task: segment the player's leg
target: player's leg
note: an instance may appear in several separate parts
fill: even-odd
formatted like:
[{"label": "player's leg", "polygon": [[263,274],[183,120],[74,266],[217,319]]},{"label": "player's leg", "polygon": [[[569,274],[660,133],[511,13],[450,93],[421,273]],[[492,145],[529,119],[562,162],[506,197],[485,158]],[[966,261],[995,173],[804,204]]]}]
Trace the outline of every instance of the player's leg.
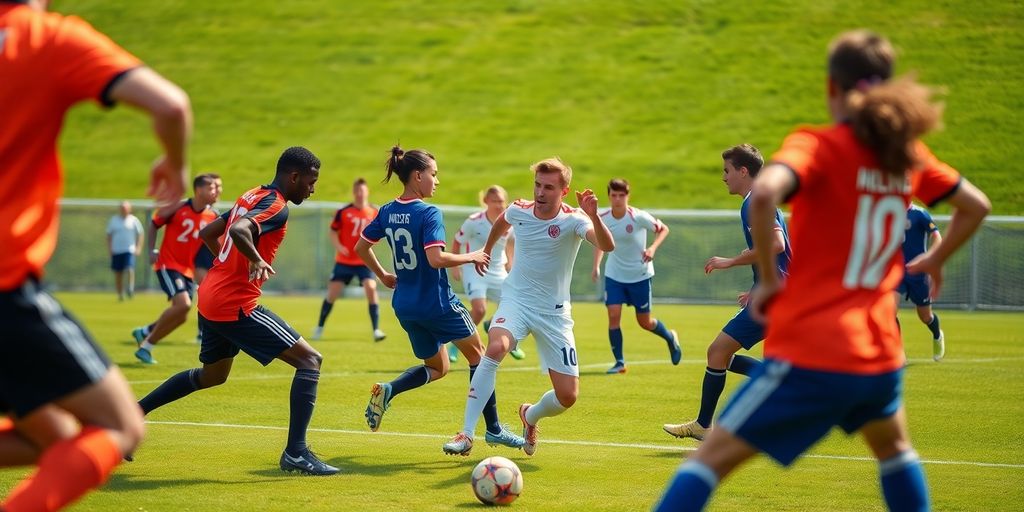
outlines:
[{"label": "player's leg", "polygon": [[374,342],[383,341],[386,337],[386,333],[379,328],[379,300],[377,290],[377,280],[366,269],[367,275],[361,278],[361,282],[368,304],[368,311],[373,331]]},{"label": "player's leg", "polygon": [[338,264],[336,264],[330,280],[328,281],[326,295],[322,302],[317,325],[314,329],[311,339],[316,340],[322,339],[323,329],[327,318],[331,312],[335,301],[340,295],[344,288],[353,277],[350,275],[344,275],[340,273]]},{"label": "player's leg", "polygon": [[134,297],[135,287],[135,268],[133,263],[132,265],[127,267],[125,271],[127,275],[127,281],[126,294],[127,298],[131,299]]},{"label": "player's leg", "polygon": [[[523,439],[501,424],[496,405],[496,393],[492,392],[485,403],[482,413],[485,421],[486,434],[485,438],[487,443],[493,446],[499,444],[519,449],[523,444]],[[474,330],[473,334],[466,338],[453,342],[465,356],[469,367],[469,376],[471,385],[483,356],[483,348],[480,342],[479,334]],[[472,435],[468,435],[468,444],[464,440],[457,446],[446,444],[443,448],[446,453],[468,455],[472,445]],[[464,438],[466,434],[460,433]]]},{"label": "player's leg", "polygon": [[680,465],[654,509],[658,512],[682,512],[703,510],[719,482],[743,463],[758,453],[757,449],[733,434],[723,429],[714,429],[708,436],[695,453]]},{"label": "player's leg", "polygon": [[[383,414],[388,410],[394,397],[400,394],[423,386],[446,375],[449,369],[449,362],[443,348],[444,344],[435,333],[433,329],[438,326],[443,329],[445,325],[442,319],[419,320],[415,319],[404,319],[399,316],[399,322],[408,334],[415,356],[423,360],[423,364],[411,367],[390,382],[377,382],[371,388],[370,397],[365,413],[367,424],[371,431],[377,431],[380,427]],[[462,337],[467,336],[470,331],[460,319]]]},{"label": "player's leg", "polygon": [[608,320],[608,334],[611,351],[615,360],[614,364],[606,373],[610,374],[625,373],[626,367],[624,357],[624,341],[621,326],[621,322],[622,304],[606,304]]},{"label": "player's leg", "polygon": [[944,356],[945,351],[944,334],[940,327],[939,317],[933,310],[930,304],[917,306],[916,310],[919,318],[928,328],[932,335],[933,347],[933,360],[940,361]]},{"label": "player's leg", "polygon": [[118,296],[118,300],[124,300],[124,270],[114,270],[115,282],[115,288]]},{"label": "player's leg", "polygon": [[[493,326],[488,335],[488,346],[477,367],[472,375],[464,414],[464,425],[460,434],[472,439],[475,433],[477,422],[481,415],[495,399],[496,377],[498,366],[508,352],[510,347],[516,343],[516,339],[511,331],[504,327]],[[507,313],[500,308],[494,317],[501,319],[501,325],[510,324],[509,319],[502,316]],[[449,453],[463,453],[460,451],[453,451],[445,449]]]},{"label": "player's leg", "polygon": [[929,510],[929,499],[926,480],[920,459],[910,443],[906,425],[905,409],[901,406],[898,411],[889,417],[868,422],[861,429],[861,433],[878,461],[882,492],[890,510],[898,510],[925,511]]},{"label": "player's leg", "polygon": [[523,449],[527,455],[531,455],[536,451],[538,433],[537,424],[542,418],[559,415],[575,404],[579,391],[579,369],[573,329],[573,318],[567,314],[560,315],[537,315],[530,319],[530,328],[537,342],[538,354],[549,365],[548,372],[552,385],[552,389],[544,393],[539,400],[532,404],[525,403],[520,406],[520,418],[523,425],[525,442]]},{"label": "player's leg", "polygon": [[[212,362],[204,362],[202,367],[188,369],[173,375],[137,402],[144,414],[180,399],[196,391],[220,385],[226,382],[230,374],[234,356],[238,350],[223,352],[224,358],[217,360],[213,360],[212,352],[217,349],[204,341],[200,360],[205,359]],[[204,339],[209,338],[209,333],[204,333]]]},{"label": "player's leg", "polygon": [[658,319],[653,317],[649,306],[646,308],[637,307],[636,312],[636,318],[638,325],[664,339],[670,354],[670,359],[673,365],[678,365],[682,357],[682,350],[678,340],[678,333],[674,330],[670,330]]}]

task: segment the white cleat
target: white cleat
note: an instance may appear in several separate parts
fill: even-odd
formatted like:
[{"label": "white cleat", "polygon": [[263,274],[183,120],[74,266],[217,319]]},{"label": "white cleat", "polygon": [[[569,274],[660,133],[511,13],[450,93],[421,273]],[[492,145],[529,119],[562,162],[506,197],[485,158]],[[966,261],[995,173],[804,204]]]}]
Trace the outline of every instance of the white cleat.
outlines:
[{"label": "white cleat", "polygon": [[945,353],[944,332],[940,329],[939,337],[933,340],[933,360],[937,362],[942,360]]},{"label": "white cleat", "polygon": [[318,326],[313,329],[313,332],[311,336],[311,340],[319,340],[322,338],[323,334],[323,327],[319,326]]},{"label": "white cleat", "polygon": [[386,338],[386,334],[381,330],[376,328],[373,332],[373,337],[375,342],[379,342],[384,340]]}]

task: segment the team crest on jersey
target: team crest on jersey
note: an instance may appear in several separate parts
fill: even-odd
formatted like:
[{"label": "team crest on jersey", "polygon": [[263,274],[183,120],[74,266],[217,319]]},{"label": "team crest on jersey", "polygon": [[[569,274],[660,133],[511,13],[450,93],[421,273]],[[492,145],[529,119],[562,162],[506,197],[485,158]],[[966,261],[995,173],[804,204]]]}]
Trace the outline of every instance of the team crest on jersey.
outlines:
[{"label": "team crest on jersey", "polygon": [[627,224],[626,228],[625,229],[627,233],[632,233],[634,229],[632,224]]},{"label": "team crest on jersey", "polygon": [[556,225],[551,225],[548,229],[548,233],[549,237],[553,238],[557,238],[559,236],[560,232],[560,228]]},{"label": "team crest on jersey", "polygon": [[504,317],[500,317],[496,319],[494,323],[498,324],[502,324],[505,323],[506,319]]}]

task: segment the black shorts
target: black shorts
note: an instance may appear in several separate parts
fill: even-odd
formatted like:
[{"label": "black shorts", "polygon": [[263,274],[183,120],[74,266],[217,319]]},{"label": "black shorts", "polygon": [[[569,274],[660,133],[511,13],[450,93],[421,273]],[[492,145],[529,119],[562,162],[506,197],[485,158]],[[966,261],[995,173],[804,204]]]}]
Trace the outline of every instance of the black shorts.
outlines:
[{"label": "black shorts", "polygon": [[108,373],[111,363],[86,330],[50,295],[42,290],[36,281],[29,279],[18,289],[0,292],[0,355],[0,413],[11,412],[18,417],[24,417],[39,407],[59,399],[99,381]]},{"label": "black shorts", "polygon": [[194,258],[194,268],[199,269],[211,269],[214,261],[214,257],[212,253],[206,245],[202,244],[198,250]]},{"label": "black shorts", "polygon": [[350,265],[339,263],[335,263],[330,281],[339,281],[347,286],[356,276],[360,285],[366,280],[373,279],[373,274],[367,266],[363,265]]},{"label": "black shorts", "polygon": [[156,270],[157,280],[170,301],[176,295],[183,292],[188,294],[190,298],[194,298],[194,283],[191,279],[176,271],[164,268]]},{"label": "black shorts", "polygon": [[198,319],[202,339],[199,360],[205,364],[211,364],[224,359],[236,356],[242,350],[265,366],[286,350],[295,345],[302,337],[285,321],[268,309],[260,305],[255,308],[248,317],[240,308],[237,321],[210,321],[199,314]]}]

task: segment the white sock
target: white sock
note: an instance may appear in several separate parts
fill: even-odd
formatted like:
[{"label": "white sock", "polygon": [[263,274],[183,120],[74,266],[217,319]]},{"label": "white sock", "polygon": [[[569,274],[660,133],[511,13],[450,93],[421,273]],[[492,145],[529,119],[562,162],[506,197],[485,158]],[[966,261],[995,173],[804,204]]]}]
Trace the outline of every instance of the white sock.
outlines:
[{"label": "white sock", "polygon": [[536,425],[541,418],[556,416],[567,410],[558,400],[555,394],[554,390],[548,390],[541,398],[538,402],[530,406],[526,413],[527,422],[531,425]]},{"label": "white sock", "polygon": [[148,341],[144,341],[140,344],[140,348],[144,349],[148,351],[152,351],[152,349],[156,346]]},{"label": "white sock", "polygon": [[465,411],[463,433],[473,439],[477,423],[488,400],[494,392],[496,385],[496,374],[499,363],[485,355],[481,359],[480,363],[475,371],[469,390]]}]

